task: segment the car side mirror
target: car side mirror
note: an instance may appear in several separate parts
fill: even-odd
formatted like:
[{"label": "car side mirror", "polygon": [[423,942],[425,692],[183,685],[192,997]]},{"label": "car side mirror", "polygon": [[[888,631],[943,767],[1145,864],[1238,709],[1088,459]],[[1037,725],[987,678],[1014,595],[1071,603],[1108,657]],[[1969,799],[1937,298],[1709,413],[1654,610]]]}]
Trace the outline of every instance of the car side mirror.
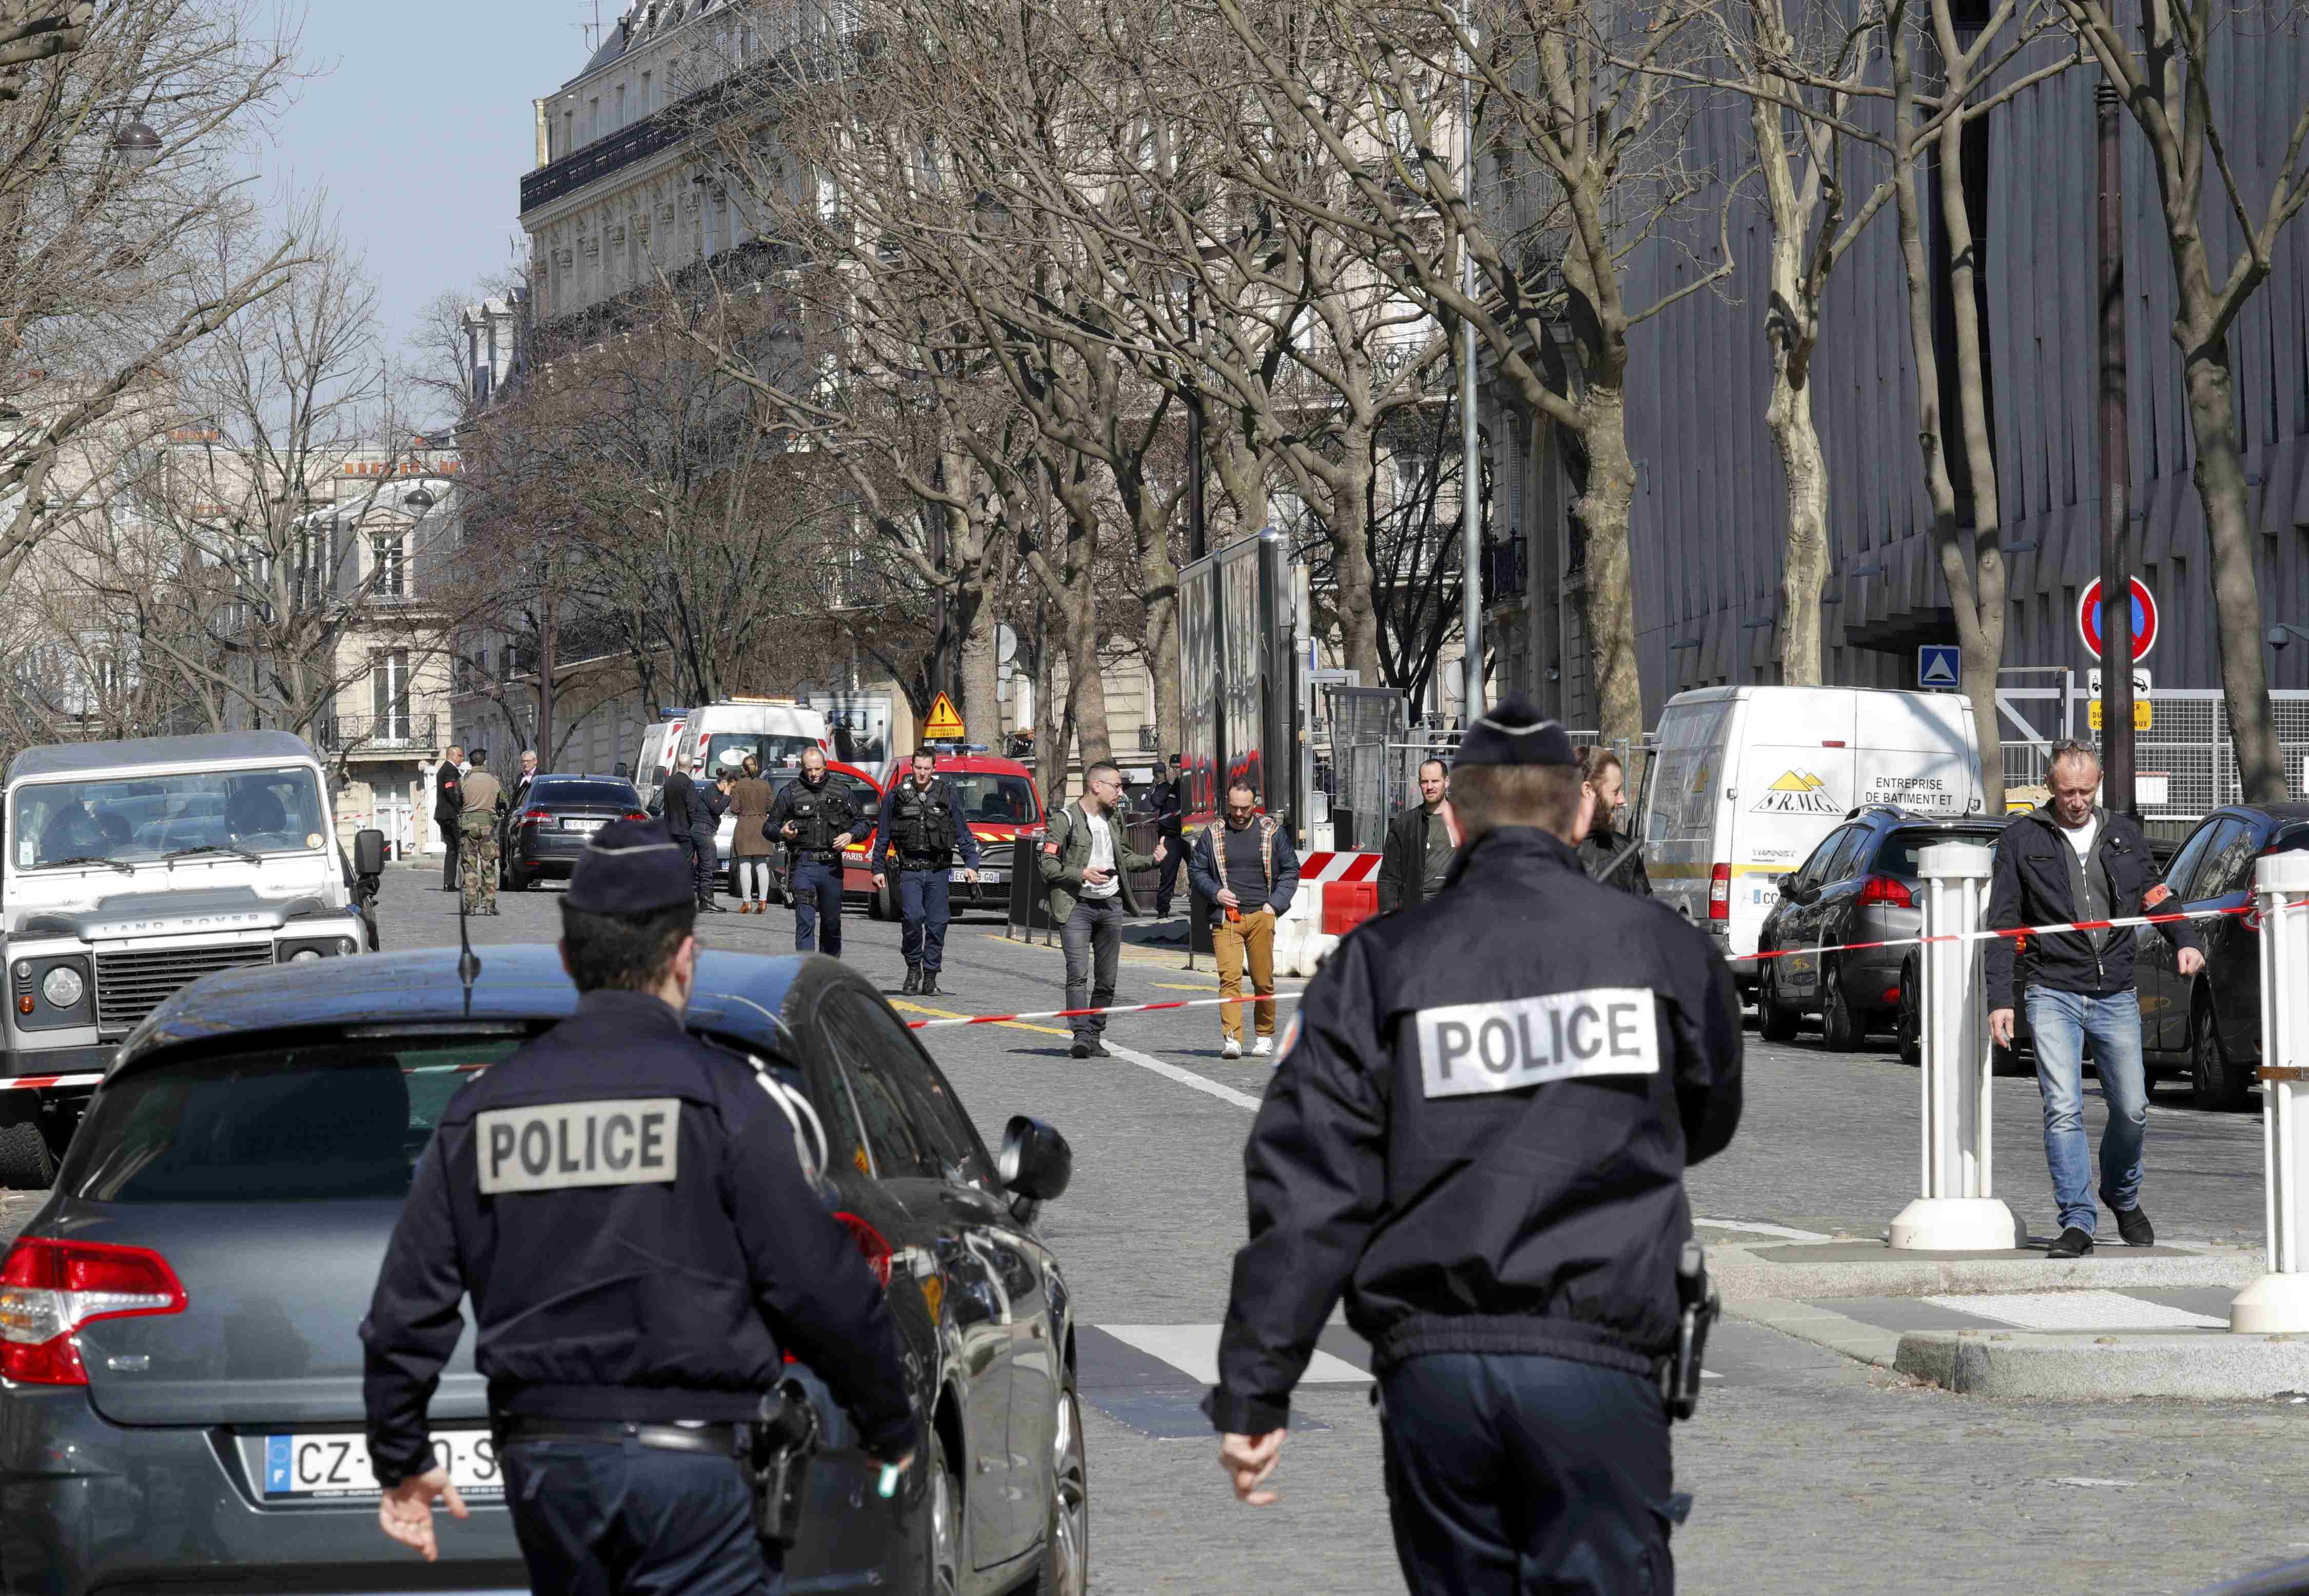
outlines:
[{"label": "car side mirror", "polygon": [[1024,1115],[1013,1117],[1007,1126],[997,1169],[1005,1187],[1016,1196],[1038,1203],[1060,1197],[1071,1183],[1073,1156],[1069,1143],[1052,1126]]},{"label": "car side mirror", "polygon": [[355,875],[360,876],[379,876],[384,870],[385,841],[383,832],[377,829],[366,829],[356,833],[353,844],[353,867]]},{"label": "car side mirror", "polygon": [[1779,882],[1778,890],[1779,895],[1787,902],[1800,903],[1804,901],[1804,890],[1793,876],[1783,876]]}]

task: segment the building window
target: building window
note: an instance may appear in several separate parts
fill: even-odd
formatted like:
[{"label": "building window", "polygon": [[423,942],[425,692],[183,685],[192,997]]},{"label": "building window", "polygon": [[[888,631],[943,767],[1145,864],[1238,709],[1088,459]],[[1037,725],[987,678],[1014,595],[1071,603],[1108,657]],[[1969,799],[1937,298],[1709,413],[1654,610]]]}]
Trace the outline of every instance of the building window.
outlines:
[{"label": "building window", "polygon": [[653,73],[644,72],[641,78],[641,86],[639,113],[644,116],[652,114],[655,108],[653,94]]},{"label": "building window", "polygon": [[371,655],[372,715],[371,741],[378,743],[407,743],[411,738],[410,682],[407,650],[375,651]]},{"label": "building window", "polygon": [[406,595],[406,535],[396,531],[374,534],[372,541],[375,573],[374,592],[380,597],[400,598]]}]

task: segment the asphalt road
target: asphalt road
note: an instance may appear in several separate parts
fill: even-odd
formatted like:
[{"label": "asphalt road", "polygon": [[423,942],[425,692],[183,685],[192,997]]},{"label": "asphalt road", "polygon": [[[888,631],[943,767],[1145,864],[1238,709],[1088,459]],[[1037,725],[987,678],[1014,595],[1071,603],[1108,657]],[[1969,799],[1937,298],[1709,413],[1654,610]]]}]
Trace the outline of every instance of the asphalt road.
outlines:
[{"label": "asphalt road", "polygon": [[[1920,1387],[1758,1326],[1720,1328],[1700,1417],[1677,1430],[1679,1486],[1698,1501],[1677,1547],[1684,1592],[2180,1592],[2309,1550],[2309,1528],[2293,1494],[2309,1450],[2309,1404],[1997,1403]],[[1030,1023],[930,1031],[930,1046],[990,1143],[1010,1113],[1029,1111],[1060,1126],[1077,1151],[1076,1184],[1043,1221],[1082,1304],[1095,1584],[1104,1593],[1241,1589],[1276,1596],[1397,1592],[1362,1348],[1339,1326],[1302,1393],[1271,1510],[1238,1507],[1216,1469],[1214,1441],[1196,1410],[1242,1229],[1240,1149],[1267,1075],[1263,1060],[1222,1061],[1211,1009],[1116,1018],[1108,1035],[1117,1057],[1076,1062],[1058,1025]],[[1829,1054],[1813,1037],[1770,1047],[1750,1034],[1748,1115],[1734,1148],[1691,1177],[1695,1212],[1709,1218],[1873,1237],[1916,1191],[1917,1079],[1884,1044],[1858,1054]],[[2262,1222],[2258,1117],[2203,1115],[2161,1092],[2153,1106],[2145,1203],[2169,1236],[2255,1238]],[[896,927],[846,921],[845,952],[912,1018],[1061,1007],[1062,958],[1055,948],[1007,939],[999,920],[963,920],[949,934],[941,997],[902,998]],[[2032,1082],[1997,1082],[1998,1190],[2040,1231],[2052,1219]],[[381,906],[387,947],[455,944],[456,917],[433,871],[391,870]],[[1119,1002],[1187,999],[1215,990],[1208,962],[1186,969],[1183,945],[1127,948]],[[558,888],[503,896],[500,916],[471,922],[477,945],[552,939]],[[765,953],[791,950],[791,914],[706,918],[707,945]],[[1134,927],[1134,940],[1184,932],[1176,921]]]}]

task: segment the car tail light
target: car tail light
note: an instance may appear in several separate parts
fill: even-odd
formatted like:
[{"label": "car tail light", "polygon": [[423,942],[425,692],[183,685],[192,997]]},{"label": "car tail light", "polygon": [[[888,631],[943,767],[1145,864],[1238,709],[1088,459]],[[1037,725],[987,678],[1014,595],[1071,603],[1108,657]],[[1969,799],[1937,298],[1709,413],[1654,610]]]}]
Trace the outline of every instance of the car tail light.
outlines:
[{"label": "car tail light", "polygon": [[550,812],[539,808],[532,808],[524,812],[520,818],[520,824],[526,825],[553,819]]},{"label": "car tail light", "polygon": [[893,1273],[893,1249],[886,1238],[869,1223],[855,1214],[846,1212],[836,1212],[834,1216],[849,1232],[880,1284],[886,1289],[890,1284]]},{"label": "car tail light", "polygon": [[1711,920],[1728,920],[1730,915],[1731,870],[1728,863],[1718,862],[1713,866],[1709,884],[1708,918]]},{"label": "car tail light", "polygon": [[142,1247],[25,1238],[15,1242],[0,1270],[0,1377],[38,1385],[87,1385],[87,1376],[74,1338],[82,1326],[99,1319],[183,1313],[186,1305],[186,1292],[172,1269],[160,1254]]},{"label": "car tail light", "polygon": [[1888,1005],[1897,1004],[1900,999],[1901,988],[1896,985],[1886,988],[1884,992],[1882,1001]]},{"label": "car tail light", "polygon": [[627,813],[622,818],[628,821],[646,821],[652,817],[644,811],[636,810]]},{"label": "car tail light", "polygon": [[1881,904],[1906,908],[1915,907],[1911,891],[1906,884],[1894,877],[1878,875],[1869,876],[1863,884],[1856,902],[1861,905]]}]

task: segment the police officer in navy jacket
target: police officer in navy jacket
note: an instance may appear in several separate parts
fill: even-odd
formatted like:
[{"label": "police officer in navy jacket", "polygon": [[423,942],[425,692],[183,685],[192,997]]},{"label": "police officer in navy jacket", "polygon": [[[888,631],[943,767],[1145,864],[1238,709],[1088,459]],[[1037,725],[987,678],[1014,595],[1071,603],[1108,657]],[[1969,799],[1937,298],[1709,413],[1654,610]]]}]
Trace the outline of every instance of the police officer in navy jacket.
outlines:
[{"label": "police officer in navy jacket", "polygon": [[515,1526],[537,1592],[768,1592],[777,1574],[757,1540],[741,1453],[762,1396],[777,1385],[787,1351],[814,1368],[855,1419],[870,1454],[903,1463],[919,1442],[895,1324],[880,1285],[801,1166],[790,1125],[742,1061],[688,1035],[681,1019],[696,971],[695,897],[683,851],[657,823],[618,822],[596,833],[563,901],[563,960],[582,995],[575,1014],[491,1067],[453,1098],[419,1164],[362,1328],[368,1442],[386,1533],[434,1558],[433,1501],[464,1509],[428,1449],[426,1407],[463,1327],[459,1302],[469,1294]]},{"label": "police officer in navy jacket", "polygon": [[1668,1527],[1683,1505],[1673,1494],[1662,1368],[1676,1344],[1679,1255],[1692,1233],[1683,1170],[1728,1144],[1740,1115],[1742,1037],[1733,979],[1706,937],[1669,910],[1591,881],[1575,856],[1586,807],[1569,737],[1526,705],[1509,703],[1471,727],[1451,772],[1444,811],[1458,850],[1445,893],[1358,927],[1310,986],[1245,1151],[1250,1240],[1237,1255],[1210,1413],[1238,1495],[1258,1505],[1287,1431],[1290,1395],[1343,1293],[1349,1324],[1373,1345],[1397,1554],[1411,1590],[1474,1596],[1671,1590]]}]

